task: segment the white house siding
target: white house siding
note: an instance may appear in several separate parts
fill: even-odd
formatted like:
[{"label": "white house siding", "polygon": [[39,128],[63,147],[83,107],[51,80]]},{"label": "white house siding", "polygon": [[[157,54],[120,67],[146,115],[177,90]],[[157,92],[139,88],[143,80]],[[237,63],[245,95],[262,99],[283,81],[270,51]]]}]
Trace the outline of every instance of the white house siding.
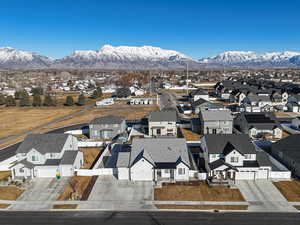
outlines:
[{"label": "white house siding", "polygon": [[118,179],[121,180],[129,180],[129,168],[117,168],[118,172]]},{"label": "white house siding", "polygon": [[32,170],[28,168],[25,168],[23,164],[19,163],[20,164],[17,164],[11,168],[12,172],[12,176],[13,178],[17,176],[18,177],[31,177],[32,175]]},{"label": "white house siding", "polygon": [[60,175],[66,177],[75,175],[74,174],[74,169],[73,165],[61,165],[60,168]]},{"label": "white house siding", "polygon": [[146,160],[142,158],[130,168],[130,176],[131,180],[140,181],[151,181],[154,179],[153,174],[153,166]]},{"label": "white house siding", "polygon": [[[225,157],[225,162],[232,165],[233,166],[243,166],[243,162],[245,157],[238,152],[239,151],[234,150],[232,151],[228,154]],[[231,162],[231,158],[233,158],[233,157],[238,159],[238,161],[236,162]]]},{"label": "white house siding", "polygon": [[[161,136],[172,135],[177,136],[177,129],[176,122],[169,122],[165,121],[161,122],[156,122],[150,121],[149,124],[149,135],[151,136]],[[160,127],[161,133],[160,135],[157,134],[157,129],[154,127]]]},{"label": "white house siding", "polygon": [[[179,163],[176,168],[175,175],[175,180],[189,180],[189,169],[185,164],[181,163]],[[181,170],[184,171],[184,174],[179,174],[180,169]]]},{"label": "white house siding", "polygon": [[42,154],[37,151],[38,150],[32,149],[31,151],[27,153],[26,157],[28,162],[30,162],[34,164],[44,164],[46,160],[46,159],[45,155]]}]

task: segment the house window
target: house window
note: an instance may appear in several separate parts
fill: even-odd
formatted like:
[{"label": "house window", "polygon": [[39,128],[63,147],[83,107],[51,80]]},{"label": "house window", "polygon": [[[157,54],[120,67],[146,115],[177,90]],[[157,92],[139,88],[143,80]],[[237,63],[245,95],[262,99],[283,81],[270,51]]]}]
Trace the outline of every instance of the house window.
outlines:
[{"label": "house window", "polygon": [[32,157],[32,161],[36,161],[36,156],[33,155]]},{"label": "house window", "polygon": [[161,135],[161,129],[157,129],[156,131],[157,135]]},{"label": "house window", "polygon": [[212,129],[212,133],[215,134],[217,134],[217,130],[216,129]]},{"label": "house window", "polygon": [[169,169],[165,169],[164,171],[167,175],[168,173],[169,175],[170,171]]},{"label": "house window", "polygon": [[238,163],[238,159],[240,158],[236,157],[231,157],[231,158],[230,162],[233,163]]},{"label": "house window", "polygon": [[24,168],[20,168],[19,171],[20,173],[24,173]]},{"label": "house window", "polygon": [[179,176],[180,175],[184,175],[185,173],[185,168],[179,168],[178,171]]}]

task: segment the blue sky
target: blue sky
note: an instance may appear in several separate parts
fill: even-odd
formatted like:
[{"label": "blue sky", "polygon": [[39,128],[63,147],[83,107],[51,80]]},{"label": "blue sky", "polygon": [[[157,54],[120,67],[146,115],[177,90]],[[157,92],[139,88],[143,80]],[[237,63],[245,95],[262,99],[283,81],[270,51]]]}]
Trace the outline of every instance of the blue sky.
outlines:
[{"label": "blue sky", "polygon": [[70,54],[73,50],[98,49],[104,44],[137,46],[148,45],[177,50],[195,58],[199,58],[214,55],[224,51],[233,50],[251,50],[259,52],[272,51],[300,51],[300,0],[287,0],[283,1],[275,0],[241,0],[237,1],[233,0],[187,0],[183,1],[175,0],[130,0],[126,1],[110,0],[17,0],[3,1],[0,6],[0,46],[8,46],[33,51],[56,58]]}]

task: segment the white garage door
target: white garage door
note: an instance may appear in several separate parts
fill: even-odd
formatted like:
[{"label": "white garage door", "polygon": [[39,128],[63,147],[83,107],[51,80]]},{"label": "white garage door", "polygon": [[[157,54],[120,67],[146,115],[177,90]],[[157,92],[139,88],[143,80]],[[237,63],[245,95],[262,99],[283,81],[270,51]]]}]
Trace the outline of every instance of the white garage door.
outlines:
[{"label": "white garage door", "polygon": [[57,168],[39,168],[37,171],[37,177],[55,177],[57,173]]},{"label": "white garage door", "polygon": [[254,180],[255,178],[255,172],[246,172],[238,171],[240,172],[236,172],[236,180]]}]

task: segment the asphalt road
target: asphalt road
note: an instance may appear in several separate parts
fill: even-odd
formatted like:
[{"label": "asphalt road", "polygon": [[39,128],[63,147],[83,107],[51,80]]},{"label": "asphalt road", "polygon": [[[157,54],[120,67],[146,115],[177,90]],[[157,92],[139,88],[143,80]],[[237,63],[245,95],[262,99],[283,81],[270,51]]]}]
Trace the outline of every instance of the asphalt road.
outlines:
[{"label": "asphalt road", "polygon": [[299,213],[242,213],[238,212],[232,213],[220,213],[198,212],[114,212],[92,211],[74,211],[59,211],[43,212],[39,211],[33,212],[18,211],[20,212],[4,211],[0,212],[0,225],[7,225],[65,225],[97,225],[101,224],[114,225],[176,225],[222,225],[300,225],[300,218]]}]

